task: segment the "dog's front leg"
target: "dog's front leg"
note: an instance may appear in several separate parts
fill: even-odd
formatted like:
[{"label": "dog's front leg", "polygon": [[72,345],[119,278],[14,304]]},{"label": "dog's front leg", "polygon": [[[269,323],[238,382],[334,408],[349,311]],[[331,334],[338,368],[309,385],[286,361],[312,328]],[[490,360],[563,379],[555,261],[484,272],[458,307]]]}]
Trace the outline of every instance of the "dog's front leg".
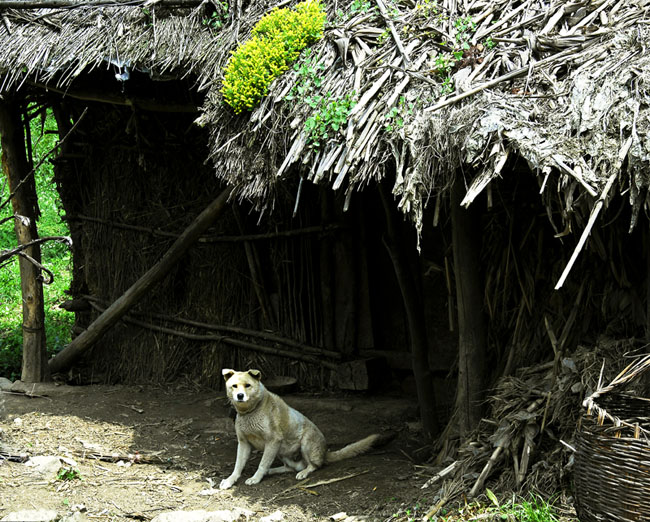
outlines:
[{"label": "dog's front leg", "polygon": [[267,473],[276,457],[281,445],[281,440],[272,440],[265,445],[263,454],[256,472],[253,476],[244,482],[248,485],[258,484]]},{"label": "dog's front leg", "polygon": [[220,484],[220,489],[229,489],[240,477],[251,452],[251,445],[244,438],[238,441],[237,455],[235,467],[231,475],[227,478],[222,480]]}]

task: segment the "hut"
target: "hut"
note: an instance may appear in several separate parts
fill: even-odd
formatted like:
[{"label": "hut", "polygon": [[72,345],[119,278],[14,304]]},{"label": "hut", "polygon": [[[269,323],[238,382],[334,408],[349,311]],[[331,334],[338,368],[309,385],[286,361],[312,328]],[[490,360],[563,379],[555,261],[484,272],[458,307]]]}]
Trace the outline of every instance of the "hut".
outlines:
[{"label": "hut", "polygon": [[[436,431],[435,420],[448,418],[455,404],[468,413],[460,426],[475,426],[485,388],[494,376],[506,375],[525,362],[557,358],[601,334],[644,338],[649,328],[648,147],[649,4],[643,1],[433,0],[323,2],[327,20],[323,36],[271,83],[257,105],[238,114],[222,100],[223,72],[237,47],[250,39],[256,23],[274,9],[292,9],[292,2],[167,0],[0,0],[0,94],[5,108],[26,115],[45,106],[54,109],[62,140],[55,159],[56,179],[73,239],[76,327],[81,339],[150,271],[175,252],[164,273],[95,337],[82,362],[97,380],[165,382],[183,375],[207,385],[218,385],[221,366],[256,366],[270,374],[293,374],[305,385],[365,388],[393,373],[403,385],[412,371],[427,431]],[[62,361],[67,348],[49,363],[61,372],[80,359]],[[210,219],[185,243],[199,216],[211,209]],[[458,381],[458,394],[449,393],[449,380]]]}]

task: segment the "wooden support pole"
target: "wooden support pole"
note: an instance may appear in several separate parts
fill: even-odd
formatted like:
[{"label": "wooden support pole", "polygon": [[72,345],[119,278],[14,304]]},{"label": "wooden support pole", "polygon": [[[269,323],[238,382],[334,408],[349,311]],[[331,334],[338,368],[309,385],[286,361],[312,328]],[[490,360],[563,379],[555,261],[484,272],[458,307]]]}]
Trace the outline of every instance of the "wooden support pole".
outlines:
[{"label": "wooden support pole", "polygon": [[231,191],[229,186],[193,221],[158,262],[139,279],[80,335],[76,338],[50,361],[49,365],[52,373],[60,372],[68,368],[75,359],[89,348],[143,297],[152,287],[165,277],[172,267],[178,262],[188,249],[199,237],[224,211]]},{"label": "wooden support pole", "polygon": [[462,438],[466,437],[481,419],[486,387],[486,358],[487,346],[486,327],[483,309],[483,290],[480,274],[480,222],[472,209],[464,209],[461,205],[465,189],[462,177],[458,175],[453,187],[451,197],[451,212],[454,264],[458,318],[458,337],[459,363],[456,404],[458,411],[459,432]]},{"label": "wooden support pole", "polygon": [[36,225],[36,220],[39,214],[34,179],[30,172],[25,151],[25,139],[19,107],[19,103],[15,100],[0,101],[0,131],[2,150],[2,169],[8,181],[9,190],[14,196],[11,200],[14,215],[15,231],[18,243],[23,246],[32,243],[32,245],[21,251],[35,261],[35,264],[27,258],[21,256],[19,260],[23,309],[23,354],[21,380],[25,382],[41,382],[49,378],[47,363],[43,291],[41,273],[38,267],[41,260],[40,247]]},{"label": "wooden support pole", "polygon": [[421,298],[417,288],[415,278],[406,255],[406,247],[400,243],[400,235],[397,230],[397,219],[387,193],[387,189],[379,183],[379,190],[387,221],[385,245],[391,258],[402,295],[407,318],[411,347],[412,367],[415,380],[422,426],[426,435],[431,438],[436,435],[439,429],[433,380],[433,376],[429,362],[429,347]]}]

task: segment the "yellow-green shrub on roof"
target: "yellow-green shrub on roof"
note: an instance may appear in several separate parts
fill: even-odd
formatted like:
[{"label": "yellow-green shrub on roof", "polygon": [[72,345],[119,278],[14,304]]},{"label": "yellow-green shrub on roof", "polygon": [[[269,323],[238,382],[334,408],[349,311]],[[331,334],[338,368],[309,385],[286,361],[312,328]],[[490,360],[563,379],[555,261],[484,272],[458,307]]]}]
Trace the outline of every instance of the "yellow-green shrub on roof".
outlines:
[{"label": "yellow-green shrub on roof", "polygon": [[225,69],[222,93],[224,99],[238,114],[245,110],[251,110],[267,93],[268,87],[275,78],[286,71],[304,48],[320,39],[323,35],[326,16],[319,0],[307,0],[296,5],[294,9],[282,8],[273,10],[261,18],[252,31],[252,38],[243,44],[234,52]]}]

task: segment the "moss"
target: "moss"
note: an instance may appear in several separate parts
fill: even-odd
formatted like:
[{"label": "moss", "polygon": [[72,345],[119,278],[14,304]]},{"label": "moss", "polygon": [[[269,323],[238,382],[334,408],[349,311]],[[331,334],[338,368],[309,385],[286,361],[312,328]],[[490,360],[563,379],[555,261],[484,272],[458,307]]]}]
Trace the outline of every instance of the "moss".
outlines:
[{"label": "moss", "polygon": [[308,0],[296,5],[294,9],[274,9],[263,17],[252,30],[252,38],[240,46],[233,54],[226,67],[222,89],[224,99],[233,109],[238,114],[245,110],[251,110],[267,93],[268,87],[274,79],[286,71],[304,48],[322,38],[326,17],[319,0]]}]

